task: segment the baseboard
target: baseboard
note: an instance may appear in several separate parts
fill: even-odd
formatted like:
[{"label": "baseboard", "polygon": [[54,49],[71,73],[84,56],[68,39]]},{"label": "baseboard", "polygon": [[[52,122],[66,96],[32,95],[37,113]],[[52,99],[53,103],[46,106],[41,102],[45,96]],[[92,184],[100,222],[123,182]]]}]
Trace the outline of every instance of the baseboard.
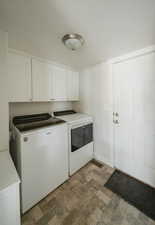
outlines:
[{"label": "baseboard", "polygon": [[113,160],[110,160],[102,156],[103,157],[97,156],[99,155],[94,154],[94,159],[100,163],[102,164],[106,164],[111,167],[113,168],[114,167],[112,161]]}]

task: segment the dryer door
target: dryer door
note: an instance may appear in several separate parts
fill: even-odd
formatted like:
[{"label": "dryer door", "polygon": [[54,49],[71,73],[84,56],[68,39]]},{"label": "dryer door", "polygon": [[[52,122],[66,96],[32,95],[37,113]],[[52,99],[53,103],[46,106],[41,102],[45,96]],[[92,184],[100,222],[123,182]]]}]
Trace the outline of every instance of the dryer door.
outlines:
[{"label": "dryer door", "polygon": [[89,143],[93,141],[93,124],[91,124],[93,123],[89,124],[75,128],[71,130],[71,147],[72,145],[71,150],[72,152],[76,151]]},{"label": "dryer door", "polygon": [[84,146],[84,126],[80,126],[82,127],[75,128],[71,130],[71,151],[73,152],[77,150],[83,146]]}]

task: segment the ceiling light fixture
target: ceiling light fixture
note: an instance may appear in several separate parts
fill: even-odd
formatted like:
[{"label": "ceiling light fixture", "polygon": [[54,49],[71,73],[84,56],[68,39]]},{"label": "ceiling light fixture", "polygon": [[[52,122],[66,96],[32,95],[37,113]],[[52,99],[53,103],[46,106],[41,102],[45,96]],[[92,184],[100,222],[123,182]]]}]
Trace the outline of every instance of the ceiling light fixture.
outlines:
[{"label": "ceiling light fixture", "polygon": [[84,43],[84,40],[82,36],[78,34],[66,34],[62,39],[62,41],[67,48],[74,51],[80,48],[81,48]]}]

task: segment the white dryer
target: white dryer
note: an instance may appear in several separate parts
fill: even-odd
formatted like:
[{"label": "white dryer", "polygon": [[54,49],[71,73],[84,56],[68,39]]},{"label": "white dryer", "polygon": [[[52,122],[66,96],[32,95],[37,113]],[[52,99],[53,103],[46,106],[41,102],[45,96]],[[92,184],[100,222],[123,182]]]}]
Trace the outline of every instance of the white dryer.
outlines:
[{"label": "white dryer", "polygon": [[93,138],[93,118],[90,116],[86,114],[82,113],[76,113],[76,112],[72,110],[68,110],[66,111],[62,111],[54,112],[54,116],[63,120],[67,122],[68,126],[68,130],[69,148],[69,175],[71,175],[74,173],[86,164],[91,160],[93,159],[93,145],[94,147]]}]

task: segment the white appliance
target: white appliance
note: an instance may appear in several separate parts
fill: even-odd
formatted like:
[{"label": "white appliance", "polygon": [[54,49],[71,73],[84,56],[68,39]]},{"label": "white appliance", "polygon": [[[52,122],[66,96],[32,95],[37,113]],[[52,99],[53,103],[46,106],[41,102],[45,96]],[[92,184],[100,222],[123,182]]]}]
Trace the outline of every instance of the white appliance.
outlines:
[{"label": "white appliance", "polygon": [[93,159],[93,121],[92,117],[86,114],[80,113],[76,113],[75,111],[71,110],[66,110],[68,111],[64,111],[54,112],[54,116],[63,120],[67,122],[68,126],[69,149],[69,175],[71,175],[74,173],[86,164],[91,160]]},{"label": "white appliance", "polygon": [[64,121],[57,119],[53,118],[48,114],[39,114],[22,117],[15,117],[13,121],[14,125],[15,145],[16,150],[15,152],[17,169],[21,178],[21,196],[22,212],[24,213],[42,199],[49,193],[61,184],[68,179],[68,146],[67,125]]}]

